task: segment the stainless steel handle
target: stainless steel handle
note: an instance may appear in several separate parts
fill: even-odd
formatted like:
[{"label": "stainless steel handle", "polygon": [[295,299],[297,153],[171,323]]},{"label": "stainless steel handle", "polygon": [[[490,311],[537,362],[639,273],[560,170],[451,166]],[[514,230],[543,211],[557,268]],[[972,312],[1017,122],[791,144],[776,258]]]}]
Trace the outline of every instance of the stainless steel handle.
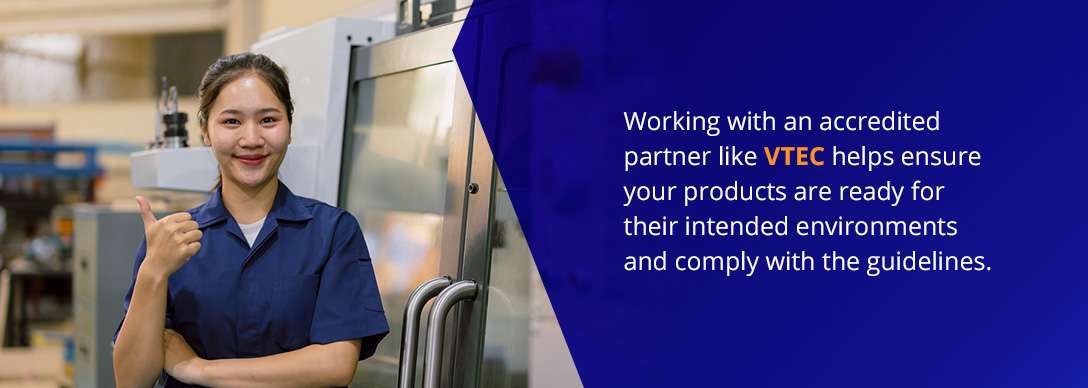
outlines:
[{"label": "stainless steel handle", "polygon": [[418,345],[419,320],[424,306],[427,302],[453,283],[451,277],[443,276],[426,281],[419,285],[409,297],[404,314],[402,338],[401,339],[400,367],[397,388],[412,388],[414,384],[416,360],[416,352]]},{"label": "stainless steel handle", "polygon": [[438,295],[431,307],[427,335],[424,360],[424,375],[423,388],[438,388],[438,382],[441,366],[441,357],[446,315],[455,304],[463,300],[470,300],[476,297],[478,290],[476,282],[471,280],[465,280],[450,285]]}]

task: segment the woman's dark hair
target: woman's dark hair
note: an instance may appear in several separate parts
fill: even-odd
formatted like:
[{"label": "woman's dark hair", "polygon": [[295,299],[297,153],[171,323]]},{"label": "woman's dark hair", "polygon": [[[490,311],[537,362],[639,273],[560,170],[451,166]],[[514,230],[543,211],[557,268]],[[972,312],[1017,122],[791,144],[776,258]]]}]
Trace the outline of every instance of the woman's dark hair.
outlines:
[{"label": "woman's dark hair", "polygon": [[203,77],[198,92],[200,103],[198,114],[198,120],[201,130],[207,129],[209,110],[223,87],[233,81],[250,74],[255,74],[267,83],[275,95],[285,106],[288,123],[292,123],[293,109],[287,77],[282,68],[269,58],[261,54],[247,53],[242,53],[221,58],[211,65]]}]

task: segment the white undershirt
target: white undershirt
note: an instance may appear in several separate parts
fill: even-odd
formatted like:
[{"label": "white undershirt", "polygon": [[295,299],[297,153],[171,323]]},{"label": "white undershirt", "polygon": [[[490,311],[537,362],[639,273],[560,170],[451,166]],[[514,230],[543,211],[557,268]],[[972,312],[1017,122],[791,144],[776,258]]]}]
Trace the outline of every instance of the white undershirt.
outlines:
[{"label": "white undershirt", "polygon": [[262,227],[267,216],[253,223],[247,224],[238,224],[243,233],[251,248],[252,247]]}]

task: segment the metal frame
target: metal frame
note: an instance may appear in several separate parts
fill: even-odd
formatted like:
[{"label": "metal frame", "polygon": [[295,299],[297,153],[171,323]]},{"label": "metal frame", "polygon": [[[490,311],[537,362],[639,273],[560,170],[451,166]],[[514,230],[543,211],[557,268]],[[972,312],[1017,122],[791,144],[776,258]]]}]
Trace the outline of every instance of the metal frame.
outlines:
[{"label": "metal frame", "polygon": [[[454,387],[479,386],[483,371],[483,351],[491,285],[491,247],[498,175],[494,157],[478,116],[474,117],[473,141],[469,181],[478,187],[477,193],[469,197],[466,213],[473,216],[466,218],[464,253],[464,264],[459,275],[463,279],[474,279],[482,286],[473,303],[463,303],[457,310],[454,360],[458,363],[449,368],[452,374],[448,379]],[[490,38],[476,42],[476,79],[502,77],[506,55],[514,48],[526,45],[528,36],[519,34],[503,34],[504,27],[511,23],[521,23],[524,19],[525,6],[506,7],[497,3],[473,4],[477,16],[464,22],[464,28],[476,29],[476,33]],[[476,102],[484,106],[502,108],[501,87],[495,90],[476,89]],[[490,114],[495,115],[494,125],[499,125],[502,112],[492,109]],[[477,83],[474,88],[486,83]]]},{"label": "metal frame", "polygon": [[483,352],[482,346],[486,319],[486,310],[490,280],[491,234],[491,223],[494,206],[494,186],[496,177],[493,157],[480,125],[478,117],[474,117],[473,141],[469,181],[478,187],[476,194],[470,195],[467,205],[466,214],[476,215],[466,219],[465,231],[464,258],[462,268],[458,275],[462,279],[471,279],[477,281],[481,286],[475,302],[462,304],[457,308],[454,323],[454,363],[447,369],[451,373],[445,381],[457,382],[451,386],[461,387],[471,386],[465,382],[476,382],[481,371]]}]

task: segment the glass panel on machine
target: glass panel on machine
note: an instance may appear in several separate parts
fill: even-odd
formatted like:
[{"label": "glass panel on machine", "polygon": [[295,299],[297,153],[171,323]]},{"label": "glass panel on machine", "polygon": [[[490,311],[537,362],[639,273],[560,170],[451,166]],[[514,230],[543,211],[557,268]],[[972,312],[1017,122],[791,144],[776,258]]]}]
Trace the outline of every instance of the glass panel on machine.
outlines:
[{"label": "glass panel on machine", "polygon": [[[429,279],[439,276],[439,258],[445,199],[450,132],[453,122],[456,67],[452,62],[362,81],[353,85],[357,96],[351,148],[351,164],[345,167],[345,208],[358,218],[371,254],[387,318],[392,331],[382,342],[373,358],[361,363],[352,387],[395,386],[403,315],[406,301],[416,286]],[[425,316],[420,331],[426,330]]]},{"label": "glass panel on machine", "polygon": [[497,182],[494,213],[491,228],[491,265],[489,278],[487,316],[485,327],[483,361],[480,387],[493,388],[563,388],[581,387],[581,382],[529,249],[526,238],[514,211],[507,188],[501,178]]},{"label": "glass panel on machine", "polygon": [[[531,90],[528,78],[519,76],[517,71],[502,72],[503,97],[491,146],[496,161],[506,171],[516,171],[519,175],[502,177],[495,168],[494,208],[490,224],[490,264],[487,288],[486,322],[484,326],[482,363],[478,379],[480,388],[577,388],[582,386],[574,364],[529,248],[524,231],[513,209],[510,191],[523,195],[519,199],[527,201],[529,178],[533,171],[528,144],[532,142],[526,118],[531,114],[527,91]],[[518,69],[530,68],[533,56],[526,45],[508,50],[502,67]]]}]

